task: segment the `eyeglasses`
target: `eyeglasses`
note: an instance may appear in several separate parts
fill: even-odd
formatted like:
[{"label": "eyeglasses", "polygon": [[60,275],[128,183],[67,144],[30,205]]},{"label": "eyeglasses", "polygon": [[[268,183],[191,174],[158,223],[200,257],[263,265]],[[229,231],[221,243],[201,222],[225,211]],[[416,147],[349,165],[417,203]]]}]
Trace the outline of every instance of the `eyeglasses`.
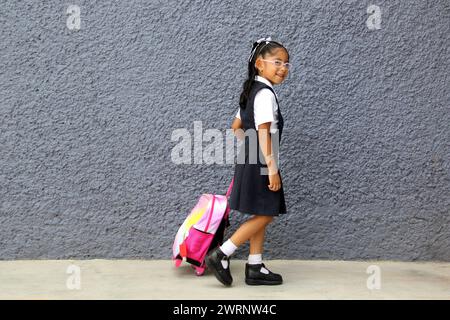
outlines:
[{"label": "eyeglasses", "polygon": [[292,68],[292,64],[290,63],[283,63],[282,61],[278,60],[272,60],[260,59],[263,61],[269,62],[273,64],[278,68],[282,68],[280,67],[284,66],[289,70],[293,69]]}]

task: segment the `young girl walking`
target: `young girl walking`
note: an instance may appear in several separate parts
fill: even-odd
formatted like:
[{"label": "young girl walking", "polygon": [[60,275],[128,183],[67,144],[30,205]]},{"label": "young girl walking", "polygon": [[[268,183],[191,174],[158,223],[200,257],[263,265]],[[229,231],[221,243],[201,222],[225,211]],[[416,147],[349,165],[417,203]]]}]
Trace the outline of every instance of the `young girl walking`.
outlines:
[{"label": "young girl walking", "polygon": [[[233,122],[232,127],[238,139],[244,140],[241,151],[245,152],[244,162],[235,164],[234,181],[229,200],[230,208],[252,216],[241,225],[229,239],[220,246],[210,252],[206,258],[207,267],[212,270],[218,280],[226,286],[230,286],[233,281],[230,270],[230,257],[238,247],[248,240],[250,241],[250,250],[248,260],[245,267],[245,282],[249,285],[275,285],[282,284],[282,276],[271,271],[263,264],[262,256],[265,231],[268,224],[272,222],[274,217],[286,213],[286,207],[280,170],[277,163],[278,154],[274,147],[273,139],[278,139],[278,145],[280,144],[283,125],[283,119],[273,85],[281,84],[287,76],[290,67],[288,51],[281,43],[274,41],[270,37],[260,39],[254,42],[248,61],[248,76],[243,85],[243,90],[240,96],[239,109]],[[252,151],[254,147],[247,138],[252,130],[256,137],[256,161],[252,160]]]}]

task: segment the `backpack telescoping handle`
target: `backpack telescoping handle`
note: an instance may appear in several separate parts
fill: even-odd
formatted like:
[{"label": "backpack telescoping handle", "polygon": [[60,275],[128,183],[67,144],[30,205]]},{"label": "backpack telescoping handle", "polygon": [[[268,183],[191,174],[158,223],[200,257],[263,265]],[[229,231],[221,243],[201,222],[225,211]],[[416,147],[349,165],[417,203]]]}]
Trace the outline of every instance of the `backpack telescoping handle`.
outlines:
[{"label": "backpack telescoping handle", "polygon": [[230,184],[226,193],[226,197],[229,198],[229,196],[230,196],[234,181],[234,176]]},{"label": "backpack telescoping handle", "polygon": [[[234,176],[228,188],[226,195],[227,200],[228,202],[228,199],[231,193],[234,182]],[[225,215],[225,219],[227,219],[229,215],[230,209],[227,203],[227,207]]]}]

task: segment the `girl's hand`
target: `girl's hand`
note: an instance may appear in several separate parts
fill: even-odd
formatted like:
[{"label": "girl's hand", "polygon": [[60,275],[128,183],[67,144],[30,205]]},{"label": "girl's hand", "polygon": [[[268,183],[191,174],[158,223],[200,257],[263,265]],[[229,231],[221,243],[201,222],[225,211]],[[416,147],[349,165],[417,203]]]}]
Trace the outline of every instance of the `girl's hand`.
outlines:
[{"label": "girl's hand", "polygon": [[270,173],[269,176],[269,186],[268,186],[270,190],[275,192],[279,190],[281,187],[281,180],[278,172],[276,173],[271,175]]}]

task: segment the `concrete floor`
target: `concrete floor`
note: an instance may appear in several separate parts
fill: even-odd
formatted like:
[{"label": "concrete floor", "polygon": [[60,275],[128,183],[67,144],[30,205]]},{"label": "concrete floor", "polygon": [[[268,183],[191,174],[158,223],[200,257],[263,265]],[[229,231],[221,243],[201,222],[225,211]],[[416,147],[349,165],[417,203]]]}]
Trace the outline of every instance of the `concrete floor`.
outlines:
[{"label": "concrete floor", "polygon": [[0,299],[194,299],[258,299],[417,299],[429,299],[450,300],[450,263],[428,262],[411,263],[384,261],[322,261],[276,260],[265,262],[267,267],[283,276],[284,284],[279,286],[249,286],[244,283],[244,269],[246,261],[231,259],[231,269],[234,280],[232,287],[223,287],[208,270],[203,276],[196,276],[190,266],[185,263],[177,269],[170,260],[30,260],[0,261]]}]

